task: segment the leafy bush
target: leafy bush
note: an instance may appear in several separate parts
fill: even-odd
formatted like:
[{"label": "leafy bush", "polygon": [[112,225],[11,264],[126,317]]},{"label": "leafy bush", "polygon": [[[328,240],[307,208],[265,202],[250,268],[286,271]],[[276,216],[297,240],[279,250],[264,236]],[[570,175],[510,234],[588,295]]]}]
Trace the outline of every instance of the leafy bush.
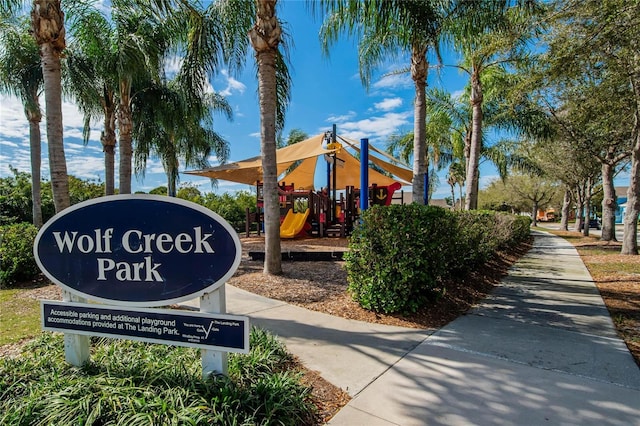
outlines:
[{"label": "leafy bush", "polygon": [[23,172],[19,172],[13,168],[10,169],[14,176],[0,178],[0,225],[4,225],[25,222],[32,222],[32,209],[31,190],[30,175]]},{"label": "leafy bush", "polygon": [[238,232],[245,230],[246,214],[246,207],[252,212],[255,212],[257,208],[256,203],[256,196],[246,191],[240,191],[234,194],[225,193],[221,195],[217,195],[212,193],[208,193],[204,196],[201,204],[223,217]]},{"label": "leafy bush", "polygon": [[431,206],[414,205],[400,206],[374,206],[363,213],[360,224],[355,229],[350,241],[349,250],[345,255],[349,291],[354,299],[364,308],[387,313],[400,312],[415,312],[427,302],[445,292],[445,281],[453,276],[467,273],[490,259],[499,249],[503,249],[523,241],[529,237],[529,219],[500,213],[486,211],[454,212]]},{"label": "leafy bush", "polygon": [[92,361],[80,369],[74,368],[64,362],[64,345],[62,335],[45,333],[27,348],[23,356],[15,359],[0,359],[0,424],[24,425],[37,424],[143,424],[147,425],[182,424],[256,425],[263,424],[301,425],[314,423],[314,408],[309,399],[310,389],[300,384],[300,373],[288,370],[291,357],[276,338],[261,330],[253,329],[250,337],[251,351],[248,355],[234,354],[229,356],[229,377],[214,376],[204,380],[201,375],[200,351],[195,349],[148,344],[124,340],[94,339]]},{"label": "leafy bush", "polygon": [[[31,178],[30,174],[11,168],[13,176],[0,178],[0,225],[26,222],[33,223],[33,203],[31,191]],[[96,198],[104,195],[104,183],[94,179],[82,180],[69,174],[68,178],[70,202],[73,205],[87,200]],[[41,210],[44,223],[56,214],[51,187],[51,183],[44,180],[41,184]]]},{"label": "leafy bush", "polygon": [[442,278],[447,275],[452,254],[450,241],[451,231],[455,224],[453,215],[440,207],[413,205],[374,206],[363,213],[360,225],[356,227],[350,241],[349,252],[345,253],[346,267],[348,274],[348,287],[352,297],[367,309],[385,312],[414,312],[427,300],[432,298],[442,291]]},{"label": "leafy bush", "polygon": [[33,254],[33,245],[37,231],[36,227],[28,223],[21,223],[17,224],[0,226],[0,285],[4,286],[8,286],[18,281],[22,281],[32,279],[40,273]]},{"label": "leafy bush", "polygon": [[462,274],[487,261],[494,252],[496,243],[492,236],[492,231],[494,228],[495,213],[484,211],[461,211],[455,213],[456,221],[456,227],[451,231],[456,238],[452,238],[455,244],[454,255],[451,260],[452,264],[452,273]]}]

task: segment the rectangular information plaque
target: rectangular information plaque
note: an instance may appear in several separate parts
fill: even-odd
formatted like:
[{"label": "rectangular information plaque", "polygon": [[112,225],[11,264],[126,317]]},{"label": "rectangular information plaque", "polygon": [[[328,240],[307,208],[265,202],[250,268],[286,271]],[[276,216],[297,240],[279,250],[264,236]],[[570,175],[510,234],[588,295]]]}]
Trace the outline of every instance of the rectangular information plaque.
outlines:
[{"label": "rectangular information plaque", "polygon": [[41,307],[42,330],[127,339],[146,342],[198,348],[226,352],[249,353],[249,317],[221,314],[214,314],[168,309],[142,308],[126,309],[104,305],[42,300]]}]

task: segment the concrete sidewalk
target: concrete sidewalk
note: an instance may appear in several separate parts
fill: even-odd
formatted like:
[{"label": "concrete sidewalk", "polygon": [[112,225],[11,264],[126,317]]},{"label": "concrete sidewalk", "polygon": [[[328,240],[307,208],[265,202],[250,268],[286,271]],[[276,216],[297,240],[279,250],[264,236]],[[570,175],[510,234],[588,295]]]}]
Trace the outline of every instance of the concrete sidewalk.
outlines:
[{"label": "concrete sidewalk", "polygon": [[625,345],[616,335],[611,319],[589,274],[573,246],[559,237],[536,232],[534,248],[516,264],[500,286],[476,308],[433,334],[362,391],[331,420],[330,425],[557,425],[640,425],[640,372]]},{"label": "concrete sidewalk", "polygon": [[265,298],[227,286],[227,309],[229,313],[249,315],[252,323],[270,330],[283,339],[288,349],[299,357],[308,368],[318,371],[325,379],[347,391],[354,399],[331,420],[330,425],[565,425],[640,425],[640,372],[623,342],[616,335],[611,319],[591,278],[575,249],[563,239],[536,231],[533,249],[515,265],[499,287],[475,309],[439,330],[418,330],[364,323],[326,315]]}]

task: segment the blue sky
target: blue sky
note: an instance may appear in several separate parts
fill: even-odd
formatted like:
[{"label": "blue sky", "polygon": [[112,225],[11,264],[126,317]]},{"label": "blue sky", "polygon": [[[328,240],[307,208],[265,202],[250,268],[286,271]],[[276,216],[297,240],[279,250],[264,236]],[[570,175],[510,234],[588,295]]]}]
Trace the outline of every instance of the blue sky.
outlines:
[{"label": "blue sky", "polygon": [[[286,119],[285,136],[291,129],[298,128],[312,136],[330,129],[335,122],[339,134],[357,140],[366,136],[377,148],[384,149],[389,135],[411,131],[413,127],[413,85],[408,73],[384,76],[389,73],[407,67],[408,61],[397,57],[379,70],[367,92],[362,84],[358,73],[357,48],[354,40],[345,39],[334,45],[328,58],[322,55],[318,34],[321,20],[312,18],[303,1],[285,0],[279,3],[278,13],[293,41],[290,47],[290,62],[293,84],[291,102]],[[232,76],[224,69],[210,82],[214,90],[225,95],[233,108],[234,119],[231,123],[223,116],[216,117],[214,127],[230,144],[230,162],[258,155],[260,151],[257,83],[253,57],[248,57],[243,75]],[[65,102],[63,110],[65,149],[69,173],[84,179],[104,179],[102,150],[99,140],[101,123],[95,122],[88,146],[84,146],[81,139],[82,119],[72,103]],[[10,175],[9,165],[26,172],[30,172],[28,126],[18,99],[0,95],[0,176]],[[430,71],[428,85],[443,87],[452,93],[460,93],[468,78],[453,68],[446,68]],[[148,191],[167,182],[160,163],[156,160],[151,160],[143,177],[134,177],[132,184],[134,190]],[[209,180],[182,174],[180,182],[191,182],[202,191],[212,191]],[[215,191],[219,193],[251,188],[246,185],[220,181]],[[481,169],[481,187],[496,177],[496,172],[484,163]],[[43,144],[43,176],[48,177],[48,161],[46,157],[46,133],[44,119],[42,125]],[[451,194],[444,178],[433,197],[443,198]],[[445,63],[452,64],[451,55],[445,55]],[[212,158],[211,165],[218,165],[217,161]]]}]

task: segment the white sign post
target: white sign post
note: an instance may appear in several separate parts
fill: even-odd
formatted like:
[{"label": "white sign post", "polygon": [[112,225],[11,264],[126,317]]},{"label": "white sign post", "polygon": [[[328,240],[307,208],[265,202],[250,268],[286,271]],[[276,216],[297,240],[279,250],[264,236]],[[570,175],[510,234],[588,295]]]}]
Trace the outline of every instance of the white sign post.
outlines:
[{"label": "white sign post", "polygon": [[[201,349],[202,374],[205,378],[211,374],[219,374],[228,375],[228,354],[225,352]],[[226,313],[226,296],[225,283],[211,293],[204,294],[200,299],[200,311],[207,313]]]},{"label": "white sign post", "polygon": [[[70,364],[77,367],[80,367],[90,359],[90,337],[86,335],[64,333],[64,338],[65,360]],[[63,301],[70,302],[85,302],[85,299],[71,294],[69,291],[63,290],[62,294],[63,298]]]}]

